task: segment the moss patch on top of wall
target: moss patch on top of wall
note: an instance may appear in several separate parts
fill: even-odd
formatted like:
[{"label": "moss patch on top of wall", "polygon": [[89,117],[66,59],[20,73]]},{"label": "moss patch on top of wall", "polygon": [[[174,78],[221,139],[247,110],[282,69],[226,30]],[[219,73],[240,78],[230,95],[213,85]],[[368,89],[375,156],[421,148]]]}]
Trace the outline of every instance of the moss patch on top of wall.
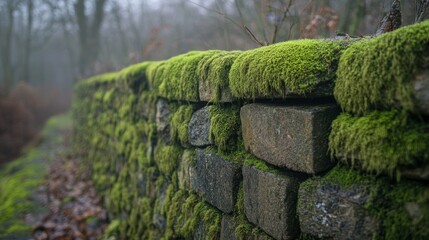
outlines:
[{"label": "moss patch on top of wall", "polygon": [[329,139],[329,145],[332,155],[337,157],[346,164],[351,159],[352,164],[356,164],[368,171],[378,173],[387,173],[393,176],[399,177],[399,168],[404,167],[410,168],[429,163],[429,124],[420,122],[411,118],[405,119],[399,111],[390,111],[388,112],[374,112],[362,117],[354,117],[349,114],[343,113],[337,119],[333,121],[331,133]]},{"label": "moss patch on top of wall", "polygon": [[147,89],[148,85],[148,83],[146,75],[146,69],[154,62],[144,62],[136,64],[135,64],[123,69],[119,72],[119,74],[123,79],[126,83],[128,87],[134,91],[135,93],[139,92],[144,89]]},{"label": "moss patch on top of wall", "polygon": [[199,101],[199,94],[198,85],[199,79],[197,73],[198,62],[205,57],[220,52],[216,50],[211,50],[209,51],[193,51],[173,57],[165,61],[159,62],[152,65],[148,68],[148,75],[151,86],[159,96],[164,97],[170,100],[174,100]]},{"label": "moss patch on top of wall", "polygon": [[338,78],[334,91],[335,97],[345,111],[361,115],[376,109],[388,109],[397,108],[404,109],[411,112],[416,112],[416,107],[412,87],[412,81],[424,64],[428,65],[429,49],[429,21],[424,22],[404,27],[392,32],[386,33],[375,38],[358,42],[345,51],[341,57],[337,74]]},{"label": "moss patch on top of wall", "polygon": [[345,41],[321,40],[298,40],[280,43],[243,52],[238,57],[233,64],[229,76],[232,95],[238,98],[248,98],[280,96],[286,96],[287,94],[304,95],[311,93],[320,83],[327,82],[332,82],[335,78],[335,73],[340,55],[341,51],[347,47],[349,43]]},{"label": "moss patch on top of wall", "polygon": [[210,101],[217,102],[221,100],[222,91],[229,87],[229,75],[230,69],[232,65],[235,60],[241,53],[241,51],[220,51],[220,52],[207,56],[200,60],[197,69],[197,74],[200,80],[204,81],[208,81],[210,87],[213,88],[214,98]]}]

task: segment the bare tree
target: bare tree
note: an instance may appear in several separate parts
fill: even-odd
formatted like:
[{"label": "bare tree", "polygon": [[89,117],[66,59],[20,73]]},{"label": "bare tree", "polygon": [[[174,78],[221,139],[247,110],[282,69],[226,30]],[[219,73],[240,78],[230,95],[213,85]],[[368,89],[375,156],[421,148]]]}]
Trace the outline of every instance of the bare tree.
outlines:
[{"label": "bare tree", "polygon": [[[104,17],[105,11],[105,7],[107,0],[95,0],[94,3],[95,4],[92,9],[87,9],[87,4],[88,4],[86,0],[77,0],[74,4],[75,15],[77,23],[78,28],[79,44],[80,51],[79,64],[79,71],[81,75],[88,75],[93,68],[93,66],[98,56],[100,48],[100,32]],[[86,13],[92,11],[89,15]]]},{"label": "bare tree", "polygon": [[3,78],[6,91],[8,91],[12,85],[14,80],[14,76],[12,60],[12,41],[15,24],[15,13],[20,5],[21,1],[13,1],[3,0],[0,4],[1,4],[0,15],[0,38],[1,60],[2,68],[3,72],[2,76]]}]

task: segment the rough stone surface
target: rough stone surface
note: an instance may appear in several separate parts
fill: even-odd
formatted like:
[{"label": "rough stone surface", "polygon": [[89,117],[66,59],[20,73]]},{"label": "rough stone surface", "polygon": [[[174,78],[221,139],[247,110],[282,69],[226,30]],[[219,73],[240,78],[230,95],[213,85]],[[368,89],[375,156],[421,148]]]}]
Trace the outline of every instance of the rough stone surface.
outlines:
[{"label": "rough stone surface", "polygon": [[429,165],[428,165],[417,168],[411,169],[403,169],[400,171],[401,175],[401,176],[412,179],[418,180],[422,180],[429,181]]},{"label": "rough stone surface", "polygon": [[311,174],[322,172],[331,168],[334,164],[330,159],[328,155],[328,139],[331,123],[339,113],[338,107],[334,104],[312,105],[280,106],[261,104],[251,104],[243,106],[240,113],[244,143],[247,150],[267,162],[277,166],[287,168],[291,170]]},{"label": "rough stone surface", "polygon": [[258,226],[269,235],[277,239],[296,239],[299,233],[299,229],[298,220],[296,216],[296,206],[299,182],[297,178],[260,171],[254,167],[244,166],[243,171],[244,208],[247,219]]},{"label": "rough stone surface", "polygon": [[193,150],[185,150],[180,161],[178,171],[178,180],[179,188],[182,189],[190,189],[191,187],[191,183],[192,179],[195,175],[194,171],[194,167],[192,165]]},{"label": "rough stone surface", "polygon": [[229,213],[233,211],[235,204],[240,178],[241,180],[241,170],[239,166],[233,163],[229,162],[214,154],[202,149],[197,149],[196,152],[195,175],[192,179],[192,188],[208,202],[225,213]]},{"label": "rough stone surface", "polygon": [[[199,83],[199,90],[200,100],[203,101],[212,102],[215,97],[214,86],[209,81],[205,79],[201,79]],[[227,88],[221,89],[220,92],[220,98],[217,102],[231,102],[235,101],[231,93],[231,91],[228,86]]]},{"label": "rough stone surface", "polygon": [[166,219],[161,213],[161,209],[162,209],[165,202],[165,199],[167,195],[167,186],[165,183],[164,185],[157,189],[156,204],[158,207],[154,209],[154,212],[152,218],[152,224],[158,229],[162,232],[165,232],[166,228]]},{"label": "rough stone surface", "polygon": [[210,140],[210,126],[211,122],[210,117],[210,113],[209,106],[207,106],[201,109],[200,109],[193,114],[189,123],[188,129],[188,133],[189,141],[192,146],[198,146],[198,147],[210,145],[213,143]]},{"label": "rough stone surface", "polygon": [[171,112],[170,111],[167,101],[163,99],[159,99],[157,102],[156,107],[156,121],[158,136],[162,138],[167,143],[171,142],[170,141],[170,131],[169,120]]},{"label": "rough stone surface", "polygon": [[428,115],[429,115],[429,70],[425,70],[425,71],[418,75],[413,83],[414,87],[414,95],[416,99],[418,106],[419,111],[423,114]]},{"label": "rough stone surface", "polygon": [[[197,225],[194,231],[193,238],[193,239],[198,240],[200,240],[209,239],[207,235],[208,233],[206,225],[203,220],[200,220]],[[209,238],[215,240],[219,239],[219,234],[213,238]]]},{"label": "rough stone surface", "polygon": [[338,239],[372,239],[372,237],[379,229],[379,223],[369,213],[364,207],[369,195],[369,191],[366,187],[354,186],[346,189],[336,184],[328,183],[317,180],[308,180],[305,184],[301,185],[299,192],[298,214],[302,232],[319,238]]},{"label": "rough stone surface", "polygon": [[237,226],[236,223],[233,218],[233,216],[224,214],[222,218],[221,227],[220,239],[223,240],[236,240],[241,239],[235,235],[235,230]]}]

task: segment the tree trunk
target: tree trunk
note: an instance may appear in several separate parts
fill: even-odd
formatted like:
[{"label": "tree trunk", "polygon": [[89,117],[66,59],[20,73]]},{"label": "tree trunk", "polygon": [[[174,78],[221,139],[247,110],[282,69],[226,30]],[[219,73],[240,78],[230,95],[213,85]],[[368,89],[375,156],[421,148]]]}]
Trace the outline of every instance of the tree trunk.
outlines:
[{"label": "tree trunk", "polygon": [[23,81],[29,82],[30,69],[29,66],[30,61],[32,54],[32,37],[33,25],[34,9],[34,5],[33,0],[27,0],[27,17],[26,36],[24,50],[24,57],[23,62],[24,60],[23,67]]},{"label": "tree trunk", "polygon": [[11,59],[12,38],[14,26],[14,15],[15,7],[13,1],[9,1],[7,4],[7,18],[5,30],[3,36],[0,36],[5,38],[1,47],[1,57],[3,74],[3,78],[5,83],[5,87],[6,91],[9,91],[13,83],[13,75]]},{"label": "tree trunk", "polygon": [[86,0],[77,0],[74,6],[79,32],[80,55],[79,68],[80,74],[83,76],[89,75],[94,69],[94,64],[97,59],[99,53],[100,33],[101,26],[104,19],[104,7],[107,0],[95,0],[95,7],[92,16],[86,15]]}]

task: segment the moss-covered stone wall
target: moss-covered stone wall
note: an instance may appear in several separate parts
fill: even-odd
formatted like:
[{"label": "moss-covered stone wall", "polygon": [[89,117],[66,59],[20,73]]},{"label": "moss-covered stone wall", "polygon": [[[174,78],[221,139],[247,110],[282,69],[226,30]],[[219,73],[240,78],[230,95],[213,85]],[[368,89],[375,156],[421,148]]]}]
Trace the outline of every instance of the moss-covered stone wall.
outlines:
[{"label": "moss-covered stone wall", "polygon": [[116,72],[93,77],[76,83],[73,109],[75,124],[74,146],[84,155],[85,166],[91,169],[94,182],[110,214],[111,223],[105,235],[123,239],[374,239],[429,239],[429,127],[428,114],[421,103],[429,93],[421,88],[415,88],[415,82],[428,82],[429,22],[422,22],[375,38],[332,40],[301,40],[282,43],[247,51],[194,51],[159,62],[144,62]]}]

